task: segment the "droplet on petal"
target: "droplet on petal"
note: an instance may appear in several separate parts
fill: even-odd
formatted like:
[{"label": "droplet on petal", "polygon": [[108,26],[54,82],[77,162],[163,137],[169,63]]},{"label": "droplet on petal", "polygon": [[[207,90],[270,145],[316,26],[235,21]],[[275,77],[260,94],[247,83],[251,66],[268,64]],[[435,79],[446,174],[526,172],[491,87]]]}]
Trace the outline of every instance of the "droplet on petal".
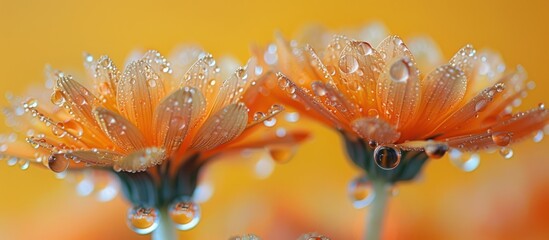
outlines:
[{"label": "droplet on petal", "polygon": [[280,146],[276,147],[269,147],[268,150],[270,155],[272,159],[278,163],[285,163],[289,161],[295,154],[298,150],[294,147],[288,146]]},{"label": "droplet on petal", "polygon": [[544,136],[544,132],[545,131],[541,130],[539,131],[534,135],[533,140],[533,141],[537,143],[542,141]]},{"label": "droplet on petal", "polygon": [[399,165],[401,157],[401,152],[397,145],[382,145],[375,148],[374,153],[374,159],[377,165],[382,169],[387,170],[391,170],[395,168]]},{"label": "droplet on petal", "polygon": [[372,189],[372,185],[370,181],[364,176],[359,176],[352,180],[349,184],[348,188],[348,192],[349,196],[352,201],[354,207],[358,209],[363,208],[369,205],[375,199],[375,194]]},{"label": "droplet on petal", "polygon": [[439,143],[430,143],[425,146],[425,152],[429,158],[436,159],[442,158],[448,150],[448,146],[447,144]]},{"label": "droplet on petal", "polygon": [[58,153],[60,154],[55,154],[51,155],[48,159],[48,167],[53,171],[57,173],[59,173],[63,172],[68,168],[69,164],[69,159],[65,157],[63,153]]},{"label": "droplet on petal", "polygon": [[151,233],[158,227],[159,221],[157,214],[157,210],[154,208],[134,207],[129,210],[128,215],[128,220],[127,222],[130,229],[137,233],[142,235]]},{"label": "droplet on petal", "polygon": [[350,55],[343,55],[339,60],[339,67],[343,73],[352,73],[356,71],[359,67],[358,61],[354,56]]},{"label": "droplet on petal", "polygon": [[200,210],[199,205],[187,199],[183,199],[182,201],[177,201],[172,204],[169,209],[169,215],[174,223],[176,228],[180,230],[188,230],[193,228],[199,223],[200,219]]},{"label": "droplet on petal", "polygon": [[406,82],[408,79],[410,75],[410,70],[408,65],[408,61],[404,58],[397,61],[392,64],[389,71],[389,75],[394,82]]},{"label": "droplet on petal", "polygon": [[511,141],[511,136],[509,133],[505,132],[495,132],[497,133],[492,133],[492,139],[493,141],[496,145],[504,147],[508,145]]}]

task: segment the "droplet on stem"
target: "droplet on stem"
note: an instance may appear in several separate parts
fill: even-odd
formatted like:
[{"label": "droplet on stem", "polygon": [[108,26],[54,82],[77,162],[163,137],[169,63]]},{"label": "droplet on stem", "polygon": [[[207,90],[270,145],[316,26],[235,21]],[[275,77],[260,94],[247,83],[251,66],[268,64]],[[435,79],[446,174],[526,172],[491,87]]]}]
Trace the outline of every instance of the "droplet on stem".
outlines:
[{"label": "droplet on stem", "polygon": [[176,201],[170,206],[169,211],[169,215],[174,223],[176,228],[180,230],[188,230],[193,228],[199,223],[200,219],[200,210],[198,204],[191,201],[187,198],[180,201]]},{"label": "droplet on stem", "polygon": [[395,145],[382,145],[375,148],[374,153],[374,159],[377,165],[382,169],[387,170],[391,170],[395,168],[399,165],[401,157],[401,152],[399,148]]},{"label": "droplet on stem", "polygon": [[155,208],[134,207],[129,210],[128,215],[128,220],[127,222],[130,229],[139,234],[148,234],[152,232],[157,228],[159,223],[157,211]]}]

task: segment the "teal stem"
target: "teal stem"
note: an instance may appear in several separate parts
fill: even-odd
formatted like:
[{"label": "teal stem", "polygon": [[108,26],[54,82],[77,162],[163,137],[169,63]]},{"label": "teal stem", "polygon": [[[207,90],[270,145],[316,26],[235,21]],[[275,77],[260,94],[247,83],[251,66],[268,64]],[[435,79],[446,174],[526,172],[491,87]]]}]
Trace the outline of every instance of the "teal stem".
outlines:
[{"label": "teal stem", "polygon": [[151,238],[153,240],[177,240],[178,236],[177,231],[173,223],[168,214],[168,212],[167,208],[163,208],[159,209],[159,224],[156,230],[153,231]]},{"label": "teal stem", "polygon": [[389,196],[389,188],[390,184],[382,180],[373,180],[372,182],[374,197],[374,199],[370,206],[367,214],[366,225],[366,229],[365,240],[377,240],[381,239],[381,235],[383,231],[383,224],[385,212]]}]

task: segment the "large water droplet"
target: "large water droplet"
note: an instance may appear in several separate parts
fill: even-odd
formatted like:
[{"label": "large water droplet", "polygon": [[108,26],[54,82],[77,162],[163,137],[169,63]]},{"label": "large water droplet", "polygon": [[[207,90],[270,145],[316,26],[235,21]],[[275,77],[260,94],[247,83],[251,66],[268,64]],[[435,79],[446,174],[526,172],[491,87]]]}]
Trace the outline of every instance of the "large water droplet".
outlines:
[{"label": "large water droplet", "polygon": [[139,234],[148,234],[155,230],[158,226],[159,222],[157,210],[154,208],[134,207],[129,210],[127,223],[130,229]]},{"label": "large water droplet", "polygon": [[28,169],[30,165],[30,161],[28,160],[23,159],[19,159],[18,162],[17,162],[21,170],[26,170]]},{"label": "large water droplet", "polygon": [[436,159],[442,158],[448,150],[448,145],[441,143],[430,143],[425,146],[425,152],[429,158]]},{"label": "large water droplet", "polygon": [[450,159],[453,164],[462,170],[466,172],[470,172],[476,170],[480,164],[480,156],[477,154],[471,154],[470,156],[466,156],[465,154],[460,151],[456,149],[451,149],[449,155],[450,155]]},{"label": "large water droplet", "polygon": [[481,100],[477,102],[475,106],[475,111],[478,112],[482,112],[485,108],[487,106],[488,102],[487,100]]},{"label": "large water droplet", "polygon": [[504,147],[499,150],[500,155],[504,157],[506,159],[510,159],[513,155],[514,154],[512,149],[507,147]]},{"label": "large water droplet", "polygon": [[395,168],[399,165],[401,157],[401,152],[399,148],[395,145],[382,145],[375,148],[374,153],[374,159],[377,165],[382,169],[387,170],[391,170]]},{"label": "large water droplet", "polygon": [[313,82],[311,85],[312,89],[315,94],[316,95],[320,97],[325,96],[327,92],[326,89],[322,83],[317,81],[318,82]]},{"label": "large water droplet", "polygon": [[389,73],[390,78],[395,82],[406,82],[408,79],[410,74],[410,70],[408,66],[408,61],[404,59],[402,59],[393,63],[390,68]]},{"label": "large water droplet", "polygon": [[343,55],[339,60],[339,67],[343,73],[352,73],[356,71],[359,67],[358,61],[357,60],[354,56],[350,55]]},{"label": "large water droplet", "polygon": [[188,230],[193,228],[199,223],[201,215],[199,205],[191,201],[187,198],[177,201],[170,205],[169,212],[170,217],[174,223],[176,228],[180,230]]},{"label": "large water droplet", "polygon": [[71,134],[77,137],[81,137],[82,136],[84,131],[82,126],[75,120],[74,119],[70,119],[63,122],[63,123],[65,130],[69,132]]},{"label": "large water droplet", "polygon": [[363,208],[369,205],[374,200],[375,194],[372,189],[372,185],[370,181],[364,176],[359,176],[354,179],[349,183],[348,188],[348,192],[349,196],[352,201],[354,207],[358,209]]},{"label": "large water droplet", "polygon": [[57,173],[63,172],[68,168],[69,164],[70,161],[64,156],[65,155],[61,153],[59,154],[52,154],[48,159],[48,167],[53,171]]},{"label": "large water droplet", "polygon": [[277,122],[276,118],[273,117],[264,121],[263,122],[264,125],[268,127],[273,127],[276,123]]},{"label": "large water droplet", "polygon": [[509,133],[505,132],[495,132],[497,133],[493,133],[492,136],[491,135],[493,141],[496,145],[504,147],[508,145],[510,145],[509,144],[511,140],[511,136]]}]

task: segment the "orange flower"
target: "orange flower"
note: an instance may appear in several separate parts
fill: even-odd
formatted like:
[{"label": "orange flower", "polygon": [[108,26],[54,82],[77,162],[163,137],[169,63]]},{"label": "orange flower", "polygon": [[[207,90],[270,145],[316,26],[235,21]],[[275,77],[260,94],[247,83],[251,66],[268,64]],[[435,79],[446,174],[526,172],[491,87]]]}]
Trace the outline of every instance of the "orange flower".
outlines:
[{"label": "orange flower", "polygon": [[179,229],[188,229],[198,214],[194,204],[188,202],[196,186],[199,168],[208,160],[218,155],[248,148],[260,148],[270,145],[296,144],[308,135],[303,132],[289,132],[282,135],[269,131],[259,134],[251,134],[261,128],[262,122],[271,118],[283,110],[282,106],[275,104],[267,109],[258,109],[254,103],[258,98],[256,83],[262,76],[262,70],[252,58],[245,67],[240,67],[231,75],[227,68],[222,72],[216,61],[211,55],[196,48],[187,48],[175,55],[173,65],[157,51],[149,51],[132,61],[121,71],[107,55],[96,59],[86,53],[84,65],[90,76],[90,82],[80,82],[61,72],[47,69],[47,85],[53,86],[50,103],[44,100],[44,91],[32,92],[32,97],[24,100],[21,107],[19,98],[10,97],[13,106],[7,109],[8,124],[20,135],[24,135],[28,144],[18,140],[14,134],[2,139],[1,151],[3,156],[27,166],[29,161],[43,164],[55,172],[79,168],[114,169],[121,181],[126,197],[135,205],[144,207],[131,210],[129,224],[139,233],[147,233],[155,229],[158,212],[150,207],[162,208],[172,203],[171,217]]},{"label": "orange flower", "polygon": [[[426,66],[418,66],[415,57],[399,37],[390,35],[376,47],[372,47],[368,42],[352,40],[338,34],[327,47],[317,51],[308,45],[296,41],[288,42],[280,37],[264,52],[255,52],[264,59],[264,64],[278,71],[278,85],[283,92],[277,91],[272,81],[266,83],[267,89],[271,85],[271,94],[276,96],[286,104],[298,109],[315,119],[341,131],[347,141],[358,145],[349,150],[349,154],[360,167],[370,169],[364,161],[364,156],[356,160],[356,147],[365,149],[371,155],[372,151],[376,163],[382,170],[391,170],[397,167],[403,154],[414,155],[425,153],[432,158],[441,158],[449,148],[461,151],[475,151],[481,149],[500,147],[505,153],[509,144],[520,140],[543,128],[547,123],[549,115],[543,105],[525,112],[511,114],[512,107],[517,104],[527,91],[526,74],[520,66],[513,71],[504,74],[505,67],[497,54],[489,52],[478,52],[470,45],[466,45],[446,64],[437,67],[426,75],[417,69],[426,69]],[[421,63],[427,62],[423,56]],[[320,35],[316,40],[325,38]]]}]

